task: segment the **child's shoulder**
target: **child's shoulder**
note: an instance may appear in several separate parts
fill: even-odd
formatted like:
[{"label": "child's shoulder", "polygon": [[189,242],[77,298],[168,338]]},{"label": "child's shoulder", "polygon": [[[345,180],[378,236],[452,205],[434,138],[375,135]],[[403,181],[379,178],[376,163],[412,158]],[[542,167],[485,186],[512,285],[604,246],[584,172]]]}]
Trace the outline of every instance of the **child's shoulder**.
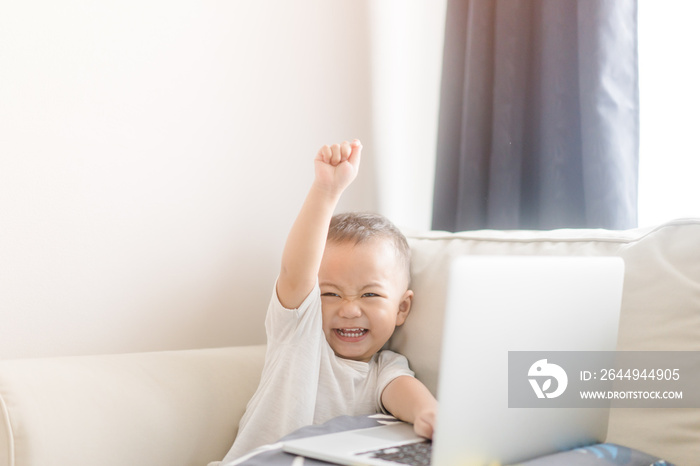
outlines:
[{"label": "child's shoulder", "polygon": [[380,368],[380,370],[385,367],[393,366],[398,365],[404,366],[408,369],[408,361],[406,357],[399,353],[387,349],[383,349],[378,352],[375,359]]}]

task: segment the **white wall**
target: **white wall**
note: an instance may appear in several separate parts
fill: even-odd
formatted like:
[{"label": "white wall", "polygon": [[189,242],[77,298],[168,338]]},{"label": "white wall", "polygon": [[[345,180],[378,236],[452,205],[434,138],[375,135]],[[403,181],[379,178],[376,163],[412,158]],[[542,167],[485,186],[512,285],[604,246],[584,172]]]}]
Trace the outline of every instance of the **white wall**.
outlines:
[{"label": "white wall", "polygon": [[[382,140],[376,115],[390,119],[390,104],[376,98],[376,5],[400,7],[396,1],[319,0],[231,1],[41,1],[3,2],[0,6],[0,358],[170,349],[264,342],[263,317],[273,284],[284,239],[312,178],[312,159],[321,144],[359,136],[365,148],[361,174],[338,209],[379,210],[390,215],[391,207],[376,186],[384,186],[380,148],[392,145]],[[434,11],[430,28],[412,32],[430,43],[435,56],[440,56],[444,5]],[[425,127],[425,134],[414,135],[423,152],[433,147],[435,115],[416,112],[409,125]],[[428,196],[433,182],[417,169],[412,175]],[[425,225],[426,214],[419,211],[414,219],[404,216],[396,223]],[[432,87],[439,85],[439,60],[430,59]],[[437,98],[438,88],[432,88],[424,99]],[[407,8],[418,12],[426,3],[418,2]],[[426,67],[418,61],[412,65],[417,71]]]},{"label": "white wall", "polygon": [[700,148],[695,139],[700,121],[697,110],[700,105],[700,64],[697,59],[697,49],[700,42],[700,32],[695,24],[700,13],[700,3],[694,0],[669,0],[662,2],[644,0],[639,3],[639,16],[640,124],[639,209],[639,224],[644,227],[655,225],[680,217],[700,217],[700,185],[697,180],[700,169]]},{"label": "white wall", "polygon": [[370,23],[373,35],[372,46],[373,118],[375,133],[374,148],[377,154],[376,167],[381,182],[377,185],[378,210],[401,226],[409,230],[427,230],[431,227],[440,84],[441,76],[446,0],[407,1],[403,0],[376,0],[371,3]]}]

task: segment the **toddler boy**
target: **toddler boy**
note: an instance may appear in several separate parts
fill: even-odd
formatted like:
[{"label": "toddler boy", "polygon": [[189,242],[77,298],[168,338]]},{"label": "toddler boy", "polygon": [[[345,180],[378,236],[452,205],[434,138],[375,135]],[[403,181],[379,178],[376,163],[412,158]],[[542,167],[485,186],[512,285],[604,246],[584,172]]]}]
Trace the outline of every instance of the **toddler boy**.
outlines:
[{"label": "toddler boy", "polygon": [[315,159],[315,178],[299,214],[288,236],[283,252],[281,268],[266,319],[268,346],[260,384],[241,421],[238,435],[223,464],[261,445],[273,442],[302,426],[321,423],[340,415],[356,415],[386,412],[413,424],[416,433],[432,439],[437,401],[425,386],[413,377],[405,357],[382,348],[391,336],[396,326],[403,324],[411,308],[413,293],[409,288],[410,251],[403,235],[384,217],[370,214],[349,214],[333,217],[333,212],[342,193],[356,177],[360,164],[362,146],[359,140],[321,147]]}]

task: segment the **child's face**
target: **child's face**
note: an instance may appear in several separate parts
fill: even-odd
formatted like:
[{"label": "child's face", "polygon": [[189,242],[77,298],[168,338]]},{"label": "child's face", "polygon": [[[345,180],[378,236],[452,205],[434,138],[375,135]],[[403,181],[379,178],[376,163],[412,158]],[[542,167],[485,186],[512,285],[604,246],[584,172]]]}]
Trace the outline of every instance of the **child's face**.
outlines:
[{"label": "child's face", "polygon": [[393,333],[396,326],[403,324],[411,306],[413,292],[407,289],[406,273],[399,264],[394,248],[390,241],[379,238],[358,245],[348,242],[327,244],[319,272],[319,281],[322,299],[323,331],[330,346],[339,357],[366,362],[383,346]]}]

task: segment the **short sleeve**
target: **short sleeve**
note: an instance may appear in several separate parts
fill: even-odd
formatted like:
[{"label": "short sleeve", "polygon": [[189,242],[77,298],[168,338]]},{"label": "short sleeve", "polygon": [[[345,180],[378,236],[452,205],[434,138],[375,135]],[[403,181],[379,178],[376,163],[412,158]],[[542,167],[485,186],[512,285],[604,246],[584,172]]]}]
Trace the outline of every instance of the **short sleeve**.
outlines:
[{"label": "short sleeve", "polygon": [[294,309],[288,309],[283,306],[279,300],[276,291],[276,282],[272,294],[266,317],[265,323],[268,345],[273,345],[284,344],[291,341],[298,344],[299,340],[294,337],[300,333],[307,335],[315,335],[321,328],[321,306],[320,289],[317,281],[314,287],[298,308]]},{"label": "short sleeve", "polygon": [[387,385],[396,378],[404,375],[414,377],[414,372],[410,370],[407,358],[400,354],[387,350],[382,350],[378,356],[378,367],[377,392],[376,396],[377,404],[383,414],[389,414],[382,404],[381,397],[383,392]]},{"label": "short sleeve", "polygon": [[279,301],[275,291],[271,299],[265,324],[268,335],[267,351],[259,385],[248,405],[239,425],[239,432],[231,449],[226,456],[227,461],[263,444],[275,442],[282,436],[313,422],[319,382],[319,363],[324,336],[321,327],[321,313],[320,292],[317,284],[298,309],[285,309]]}]

